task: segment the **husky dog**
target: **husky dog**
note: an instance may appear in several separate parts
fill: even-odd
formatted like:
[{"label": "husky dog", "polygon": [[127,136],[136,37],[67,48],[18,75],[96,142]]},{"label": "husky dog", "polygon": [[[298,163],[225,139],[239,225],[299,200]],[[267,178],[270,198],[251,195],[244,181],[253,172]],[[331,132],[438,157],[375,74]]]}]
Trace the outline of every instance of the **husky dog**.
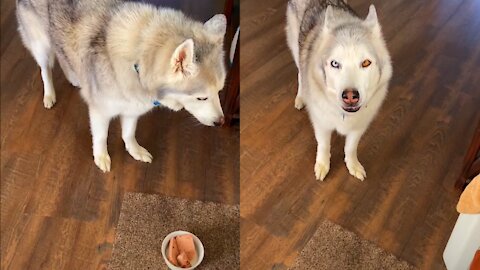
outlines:
[{"label": "husky dog", "polygon": [[291,51],[298,70],[298,90],[294,105],[299,110],[306,106],[313,126],[318,145],[314,170],[316,179],[323,181],[330,169],[330,140],[333,129],[346,136],[345,151],[345,162],[350,174],[361,180],[366,177],[366,172],[357,157],[357,149],[360,138],[376,114],[387,93],[388,84],[392,74],[391,60],[384,41],[374,5],[370,6],[368,15],[364,21],[342,0],[290,0],[287,9],[287,24],[286,29],[288,45]]},{"label": "husky dog", "polygon": [[104,172],[110,171],[111,160],[107,150],[107,139],[109,123],[112,118],[121,116],[122,136],[126,149],[134,159],[146,162],[152,162],[152,155],[144,148],[138,144],[135,135],[137,121],[140,116],[158,105],[162,105],[176,111],[184,108],[203,124],[208,126],[221,125],[225,123],[218,93],[223,88],[225,78],[224,55],[222,44],[226,28],[226,17],[219,13],[203,24],[192,20],[180,12],[167,8],[159,8],[143,3],[129,3],[118,0],[104,0],[100,1],[88,0],[17,0],[17,17],[21,36],[24,44],[30,51],[41,69],[41,75],[44,85],[44,107],[50,109],[56,101],[51,72],[56,57],[65,75],[72,85],[80,87],[81,95],[88,105],[93,143],[93,153],[95,164]]}]

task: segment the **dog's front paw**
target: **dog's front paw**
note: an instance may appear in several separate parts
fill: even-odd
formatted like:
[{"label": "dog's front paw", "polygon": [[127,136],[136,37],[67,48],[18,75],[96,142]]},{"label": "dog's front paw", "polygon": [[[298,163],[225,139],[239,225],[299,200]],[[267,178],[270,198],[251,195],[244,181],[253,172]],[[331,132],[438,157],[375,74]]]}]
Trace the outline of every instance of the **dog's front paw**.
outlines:
[{"label": "dog's front paw", "polygon": [[56,103],[56,99],[55,95],[45,95],[43,99],[44,106],[47,110],[48,109],[52,108],[55,103]]},{"label": "dog's front paw", "polygon": [[322,181],[323,181],[327,174],[328,174],[330,167],[330,163],[328,160],[327,162],[323,161],[317,161],[315,164],[314,170],[316,179]]},{"label": "dog's front paw", "polygon": [[69,79],[70,84],[75,87],[80,88],[80,83],[79,81],[75,79],[71,79],[70,81]]},{"label": "dog's front paw", "polygon": [[169,99],[165,99],[160,101],[160,103],[164,106],[174,111],[181,111],[179,110],[183,109],[183,105],[177,101]]},{"label": "dog's front paw", "polygon": [[305,106],[304,101],[303,103],[303,98],[301,96],[297,95],[295,99],[295,108],[299,110],[302,110]]},{"label": "dog's front paw", "polygon": [[109,155],[108,152],[106,152],[94,156],[94,161],[97,166],[105,173],[105,172],[109,172],[111,167],[111,160]]},{"label": "dog's front paw", "polygon": [[144,162],[151,163],[153,158],[153,156],[143,147],[137,144],[132,146],[127,147],[127,150],[132,157],[136,160]]},{"label": "dog's front paw", "polygon": [[359,159],[346,159],[345,162],[349,172],[351,175],[362,181],[366,178],[366,173],[364,168],[358,160]]},{"label": "dog's front paw", "polygon": [[179,111],[183,109],[184,107],[183,105],[177,102],[171,109],[175,111]]}]

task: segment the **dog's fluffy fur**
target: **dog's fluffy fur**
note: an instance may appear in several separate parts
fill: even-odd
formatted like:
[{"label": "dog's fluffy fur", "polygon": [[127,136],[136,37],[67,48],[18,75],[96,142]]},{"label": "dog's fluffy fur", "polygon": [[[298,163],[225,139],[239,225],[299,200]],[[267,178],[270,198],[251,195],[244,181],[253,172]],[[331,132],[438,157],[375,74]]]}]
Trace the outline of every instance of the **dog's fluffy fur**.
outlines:
[{"label": "dog's fluffy fur", "polygon": [[[357,147],[360,139],[379,109],[387,93],[388,84],[392,74],[392,68],[389,54],[382,35],[375,8],[371,5],[366,19],[360,19],[352,9],[342,0],[292,0],[288,2],[287,15],[287,41],[298,69],[298,91],[294,106],[299,110],[306,106],[313,126],[318,145],[314,171],[317,179],[324,180],[330,168],[330,138],[333,130],[346,136],[345,151],[345,160],[349,173],[362,181],[366,176],[366,172],[357,157]],[[347,108],[342,98],[342,93],[347,89],[353,89],[358,90],[359,100],[355,108]],[[366,67],[361,64],[366,60],[372,63]]]},{"label": "dog's fluffy fur", "polygon": [[135,138],[135,131],[138,117],[152,109],[158,101],[164,106],[176,111],[184,108],[196,117],[203,124],[212,126],[223,123],[223,114],[220,104],[218,93],[223,87],[225,78],[224,55],[222,43],[226,28],[226,19],[224,15],[215,15],[205,23],[195,22],[178,11],[167,8],[159,8],[143,3],[129,3],[118,0],[95,1],[91,0],[70,1],[66,0],[17,0],[17,15],[20,33],[24,44],[30,51],[41,69],[41,76],[44,83],[44,106],[49,109],[55,104],[56,99],[51,72],[56,57],[70,83],[80,88],[81,95],[88,105],[93,141],[93,153],[95,164],[104,172],[110,170],[111,163],[107,148],[107,138],[109,122],[113,117],[120,116],[122,127],[122,136],[127,150],[133,158],[146,162],[151,162],[152,156],[147,150],[138,144]]}]

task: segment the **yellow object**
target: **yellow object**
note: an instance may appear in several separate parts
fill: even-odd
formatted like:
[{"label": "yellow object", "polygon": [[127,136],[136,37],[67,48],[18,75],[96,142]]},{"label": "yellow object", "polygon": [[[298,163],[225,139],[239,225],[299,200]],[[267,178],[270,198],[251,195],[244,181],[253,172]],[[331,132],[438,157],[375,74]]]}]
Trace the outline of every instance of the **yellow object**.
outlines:
[{"label": "yellow object", "polygon": [[457,212],[465,214],[480,214],[480,173],[468,184],[466,188],[461,195],[459,201],[457,205]]}]

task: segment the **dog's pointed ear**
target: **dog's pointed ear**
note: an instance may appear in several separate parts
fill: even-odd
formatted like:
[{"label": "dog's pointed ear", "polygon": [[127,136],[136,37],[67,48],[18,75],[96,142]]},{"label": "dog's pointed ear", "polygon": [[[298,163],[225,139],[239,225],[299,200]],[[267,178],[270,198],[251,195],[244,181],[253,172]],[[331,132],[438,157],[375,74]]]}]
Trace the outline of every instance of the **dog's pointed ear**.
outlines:
[{"label": "dog's pointed ear", "polygon": [[219,41],[223,41],[224,36],[226,32],[226,26],[227,22],[226,18],[224,14],[216,14],[210,19],[206,22],[204,24],[204,28]]},{"label": "dog's pointed ear", "polygon": [[331,30],[333,25],[332,26],[333,11],[332,7],[329,5],[328,5],[325,12],[324,25],[323,24],[324,31],[328,31],[327,32]]},{"label": "dog's pointed ear", "polygon": [[365,20],[364,19],[364,24],[368,27],[374,31],[374,33],[380,33],[380,26],[378,20],[377,13],[374,5],[372,3],[369,8],[369,12]]},{"label": "dog's pointed ear", "polygon": [[187,76],[195,75],[197,69],[196,65],[194,61],[195,56],[194,55],[194,43],[192,39],[187,39],[181,44],[176,48],[171,58],[171,66],[173,70],[174,74],[180,75]]}]

